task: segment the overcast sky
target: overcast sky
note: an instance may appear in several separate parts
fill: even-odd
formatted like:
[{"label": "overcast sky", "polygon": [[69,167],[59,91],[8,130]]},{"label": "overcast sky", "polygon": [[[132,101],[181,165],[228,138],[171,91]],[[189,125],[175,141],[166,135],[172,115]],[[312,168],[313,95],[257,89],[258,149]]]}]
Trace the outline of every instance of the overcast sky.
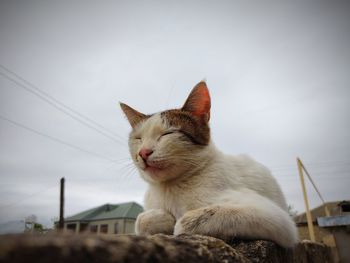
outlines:
[{"label": "overcast sky", "polygon": [[[54,98],[95,121],[118,136],[115,141],[82,124],[23,88],[26,84],[0,66],[0,223],[34,214],[45,224],[58,215],[59,179],[64,176],[66,180],[66,216],[98,205],[131,201],[142,202],[146,186],[131,164],[126,143],[130,128],[118,105],[121,100],[146,114],[181,106],[194,85],[205,78],[211,92],[212,102],[211,127],[213,140],[219,149],[229,154],[246,153],[269,167],[280,184],[288,201],[300,212],[304,207],[295,159],[298,155],[305,163],[326,201],[350,199],[350,5],[348,1],[224,1],[31,1],[0,0],[0,63]],[[32,132],[18,126],[19,124],[90,152],[85,152]],[[309,183],[307,183],[312,208],[322,203]],[[2,74],[22,84],[14,83]]]}]

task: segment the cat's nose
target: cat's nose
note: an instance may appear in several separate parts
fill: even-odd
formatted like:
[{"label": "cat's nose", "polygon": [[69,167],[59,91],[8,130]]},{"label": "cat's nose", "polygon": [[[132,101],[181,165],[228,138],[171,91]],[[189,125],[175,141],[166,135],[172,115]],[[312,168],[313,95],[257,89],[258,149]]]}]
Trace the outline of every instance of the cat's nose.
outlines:
[{"label": "cat's nose", "polygon": [[140,155],[143,160],[147,160],[149,156],[153,153],[153,150],[149,149],[146,149],[144,148],[140,150],[139,153],[139,157]]}]

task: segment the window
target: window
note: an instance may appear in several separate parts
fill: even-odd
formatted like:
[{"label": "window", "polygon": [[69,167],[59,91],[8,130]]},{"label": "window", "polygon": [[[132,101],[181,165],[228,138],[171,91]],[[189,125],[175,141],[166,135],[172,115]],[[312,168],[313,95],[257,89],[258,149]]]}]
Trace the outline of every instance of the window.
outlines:
[{"label": "window", "polygon": [[97,225],[91,225],[90,228],[90,232],[95,233],[97,233],[98,227]]},{"label": "window", "polygon": [[100,233],[108,233],[108,224],[103,224],[101,225],[100,226]]},{"label": "window", "polygon": [[75,223],[73,224],[67,224],[67,229],[72,231],[76,231],[76,224]]},{"label": "window", "polygon": [[114,233],[117,234],[118,234],[119,230],[118,222],[117,221],[114,225]]},{"label": "window", "polygon": [[350,212],[350,203],[345,203],[341,205],[342,212]]},{"label": "window", "polygon": [[86,223],[80,223],[80,232],[84,232],[87,231],[88,224]]}]

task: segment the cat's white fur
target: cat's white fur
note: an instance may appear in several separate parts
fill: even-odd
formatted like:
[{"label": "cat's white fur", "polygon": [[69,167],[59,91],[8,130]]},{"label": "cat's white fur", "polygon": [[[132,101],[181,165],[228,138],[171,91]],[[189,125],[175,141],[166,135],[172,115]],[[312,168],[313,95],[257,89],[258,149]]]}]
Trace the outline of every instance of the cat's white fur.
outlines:
[{"label": "cat's white fur", "polygon": [[[184,233],[209,235],[227,240],[235,237],[251,239],[264,239],[271,240],[284,247],[293,247],[298,239],[295,224],[288,214],[285,199],[277,183],[267,168],[244,155],[231,156],[224,154],[217,149],[211,141],[204,147],[197,147],[186,141],[177,139],[180,135],[176,131],[177,127],[170,126],[167,120],[160,114],[155,114],[136,125],[130,135],[129,144],[131,155],[141,175],[149,184],[144,203],[145,211],[138,216],[136,224],[136,234],[145,234],[165,233],[178,235]],[[145,170],[145,163],[139,155],[139,150],[146,147],[154,150],[149,160],[164,165],[165,169],[157,170]],[[165,136],[161,135],[170,130],[175,132]]]}]

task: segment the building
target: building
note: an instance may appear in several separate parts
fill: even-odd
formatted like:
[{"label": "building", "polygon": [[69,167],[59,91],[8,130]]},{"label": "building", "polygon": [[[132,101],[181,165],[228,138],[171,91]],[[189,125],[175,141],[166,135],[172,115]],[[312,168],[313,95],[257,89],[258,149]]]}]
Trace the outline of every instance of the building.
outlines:
[{"label": "building", "polygon": [[[314,228],[316,242],[326,243],[328,246],[332,247],[333,252],[336,262],[350,262],[350,201],[339,201],[335,202],[329,202],[311,210],[311,215]],[[309,239],[309,233],[307,224],[306,213],[302,213],[294,218],[298,228],[300,240]],[[330,215],[331,216],[326,216],[326,206]]]},{"label": "building", "polygon": [[107,204],[87,210],[72,216],[65,218],[64,223],[64,230],[69,231],[73,231],[77,233],[86,232],[98,233],[111,234],[129,234],[134,233],[135,223],[137,217],[139,213],[143,212],[143,208],[138,204],[134,202],[127,202],[129,203],[115,204]]}]

